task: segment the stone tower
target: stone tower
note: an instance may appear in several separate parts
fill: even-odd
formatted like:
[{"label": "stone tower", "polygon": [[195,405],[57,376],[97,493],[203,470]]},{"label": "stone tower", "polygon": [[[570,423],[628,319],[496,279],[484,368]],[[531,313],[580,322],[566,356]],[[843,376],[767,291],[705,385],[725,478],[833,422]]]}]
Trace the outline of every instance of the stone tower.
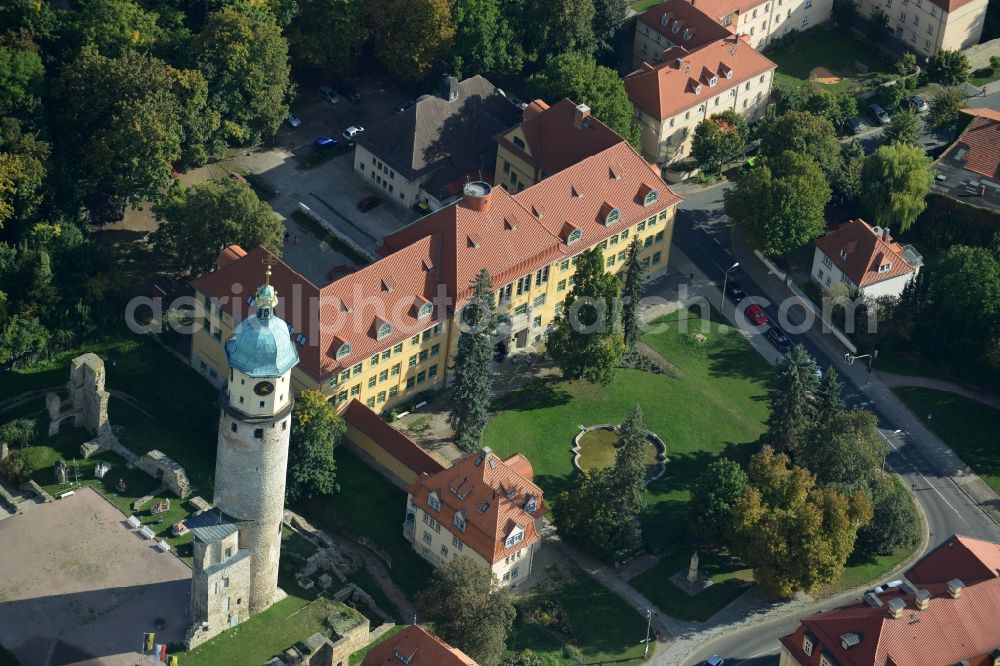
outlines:
[{"label": "stone tower", "polygon": [[276,290],[269,284],[270,272],[268,267],[266,283],[257,290],[255,298],[256,313],[242,321],[224,347],[230,369],[228,381],[220,396],[221,407],[215,477],[214,505],[239,523],[239,548],[250,550],[248,601],[250,615],[261,612],[278,599],[277,582],[293,398],[290,382],[290,372],[300,359],[290,338],[288,325],[274,314],[277,298]]}]

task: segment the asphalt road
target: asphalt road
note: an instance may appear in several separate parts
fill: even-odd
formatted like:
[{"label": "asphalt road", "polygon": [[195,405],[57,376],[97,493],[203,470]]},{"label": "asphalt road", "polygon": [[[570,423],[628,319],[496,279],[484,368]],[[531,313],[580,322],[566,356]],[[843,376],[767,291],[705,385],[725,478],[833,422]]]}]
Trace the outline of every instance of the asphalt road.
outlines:
[{"label": "asphalt road", "polygon": [[[977,538],[1000,540],[1000,529],[941,471],[928,462],[904,432],[896,431],[902,426],[892,422],[878,405],[869,401],[854,377],[842,375],[845,401],[849,407],[865,407],[879,417],[880,431],[892,448],[885,462],[914,493],[927,519],[930,536],[930,547],[934,547],[955,533]],[[736,260],[731,250],[729,223],[722,210],[723,187],[686,195],[678,210],[673,243],[707,276],[716,276],[720,287],[725,272]],[[727,665],[758,666],[777,666],[777,638],[792,632],[798,624],[796,617],[731,634],[694,655],[688,662],[693,664],[713,654],[725,656]],[[803,344],[825,369],[833,361],[815,341],[817,325],[802,334],[790,334],[793,342]],[[763,293],[750,276],[737,269],[731,275],[752,298]],[[779,321],[776,305],[768,305],[763,308],[772,321]],[[787,313],[791,324],[801,320],[801,314],[792,310]],[[727,311],[733,304],[727,301]]]}]

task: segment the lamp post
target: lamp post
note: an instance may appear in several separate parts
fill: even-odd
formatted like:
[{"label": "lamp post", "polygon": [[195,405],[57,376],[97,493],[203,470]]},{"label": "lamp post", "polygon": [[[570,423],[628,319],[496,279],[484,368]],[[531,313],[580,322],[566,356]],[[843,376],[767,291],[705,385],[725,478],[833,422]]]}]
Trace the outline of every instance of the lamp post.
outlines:
[{"label": "lamp post", "polygon": [[725,294],[726,289],[728,280],[728,276],[730,272],[734,270],[740,266],[740,262],[735,262],[730,268],[725,271],[724,283],[721,297],[720,308],[724,308]]},{"label": "lamp post", "polygon": [[651,618],[651,609],[647,609],[647,630],[646,637],[643,642],[645,644],[644,649],[644,657],[648,656],[648,651],[650,640]]},{"label": "lamp post", "polygon": [[855,360],[866,358],[868,359],[867,368],[866,385],[870,378],[873,362],[877,357],[879,352],[876,348],[871,354],[855,355],[848,353],[845,354],[844,359],[847,364],[852,366]]}]

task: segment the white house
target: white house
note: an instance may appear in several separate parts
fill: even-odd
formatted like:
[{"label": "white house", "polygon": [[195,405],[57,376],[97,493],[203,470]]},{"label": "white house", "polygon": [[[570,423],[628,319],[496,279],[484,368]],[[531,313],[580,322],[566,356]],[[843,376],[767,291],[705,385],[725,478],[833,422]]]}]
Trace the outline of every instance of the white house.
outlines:
[{"label": "white house", "polygon": [[811,279],[825,290],[831,290],[838,284],[844,284],[852,294],[872,299],[884,296],[899,296],[908,282],[917,275],[923,263],[922,256],[910,245],[901,245],[891,238],[889,229],[870,225],[859,218],[846,222],[816,241],[811,275]]}]

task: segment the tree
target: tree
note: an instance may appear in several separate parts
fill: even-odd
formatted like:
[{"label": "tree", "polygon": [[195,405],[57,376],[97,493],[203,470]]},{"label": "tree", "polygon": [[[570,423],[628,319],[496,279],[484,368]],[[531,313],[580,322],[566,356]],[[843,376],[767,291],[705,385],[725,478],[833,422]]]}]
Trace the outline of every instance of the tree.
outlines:
[{"label": "tree", "polygon": [[512,29],[501,12],[498,0],[455,0],[454,19],[456,31],[449,69],[451,73],[460,79],[477,74],[488,75],[500,75],[509,74],[520,70],[524,60],[524,52]]},{"label": "tree", "polygon": [[833,123],[827,118],[804,111],[791,111],[766,122],[760,133],[761,139],[760,152],[766,157],[777,158],[787,150],[812,157],[828,180],[832,180],[839,168],[840,146]]},{"label": "tree", "polygon": [[845,408],[842,395],[843,386],[833,365],[829,365],[819,383],[816,395],[816,407],[819,426],[826,427],[832,422],[834,417]]},{"label": "tree", "polygon": [[0,462],[0,474],[8,479],[15,484],[19,485],[28,481],[38,469],[38,459],[27,450],[19,449],[10,453],[6,459]]},{"label": "tree", "polygon": [[414,83],[424,80],[451,49],[456,29],[449,0],[386,0],[365,3],[367,17],[374,39],[374,50],[376,58],[392,75],[405,82]]},{"label": "tree", "polygon": [[866,158],[862,172],[862,188],[861,205],[869,214],[868,219],[878,226],[895,228],[902,232],[909,228],[926,206],[925,198],[929,191],[933,176],[930,166],[932,161],[919,147],[903,144],[881,145],[877,150]]},{"label": "tree", "polygon": [[929,124],[939,130],[952,132],[956,130],[962,109],[965,105],[965,99],[961,90],[956,87],[938,88],[932,95],[927,116]]},{"label": "tree", "polygon": [[17,448],[28,446],[34,443],[39,434],[38,422],[33,418],[19,418],[8,422],[0,426],[0,443],[5,443],[12,447]]},{"label": "tree", "polygon": [[0,116],[28,111],[37,108],[45,74],[44,66],[40,54],[33,50],[14,48],[0,43]]},{"label": "tree", "polygon": [[[716,171],[721,174],[723,166],[741,156],[746,148],[746,139],[749,132],[745,121],[740,114],[728,110],[725,115],[717,114],[699,123],[696,127],[693,140],[691,153],[702,168],[707,171]],[[733,117],[739,117],[742,121],[742,127]]]},{"label": "tree", "polygon": [[75,47],[74,51],[87,44],[93,45],[100,54],[112,58],[120,56],[126,50],[148,51],[161,36],[161,31],[157,24],[157,14],[145,11],[139,4],[130,0],[78,0],[74,5],[74,9],[69,27],[70,38]]},{"label": "tree", "polygon": [[829,485],[817,487],[814,476],[800,467],[790,466],[788,457],[766,446],[751,458],[748,474],[749,483],[733,507],[734,549],[753,569],[755,579],[765,597],[787,599],[800,589],[810,592],[839,578],[847,558],[853,550],[858,528],[871,520],[872,508],[866,493],[860,490],[845,495]]},{"label": "tree", "polygon": [[531,17],[535,26],[533,32],[535,41],[523,43],[538,44],[539,60],[574,53],[589,57],[593,55],[597,45],[594,30],[596,12],[594,0],[528,0],[531,6]]},{"label": "tree", "polygon": [[345,431],[345,423],[320,391],[308,389],[300,391],[296,396],[292,417],[287,473],[286,500],[291,502],[336,492],[339,488],[336,482],[336,469],[334,457],[334,448]]},{"label": "tree", "polygon": [[593,24],[593,29],[598,49],[605,51],[613,51],[615,46],[615,40],[625,21],[629,7],[627,0],[594,0],[595,14]]},{"label": "tree", "polygon": [[906,95],[906,89],[901,85],[899,81],[891,81],[880,86],[877,90],[876,101],[886,110],[891,112],[897,108],[903,101]]},{"label": "tree", "polygon": [[907,76],[916,70],[916,57],[914,53],[907,51],[902,54],[897,60],[895,64],[896,73],[900,76]]},{"label": "tree", "polygon": [[[14,118],[0,118],[0,228],[4,228],[9,220],[19,220],[23,226],[32,221],[42,202],[44,190],[43,186],[48,171],[47,166],[50,152],[49,144],[39,139],[36,133],[25,131],[25,123]],[[14,232],[13,237],[19,236]]]},{"label": "tree", "polygon": [[198,69],[204,74],[208,88],[208,107],[220,113],[224,138],[234,145],[253,145],[275,132],[288,113],[286,98],[290,90],[288,47],[279,27],[269,12],[246,12],[227,7],[210,15],[203,29],[193,40],[192,49]]},{"label": "tree", "polygon": [[477,451],[481,446],[482,433],[487,423],[493,386],[492,361],[492,337],[496,324],[494,295],[488,271],[484,267],[474,281],[474,296],[462,311],[463,326],[458,341],[452,382],[449,389],[451,411],[448,416],[448,422],[455,432],[455,443],[464,451]]},{"label": "tree", "polygon": [[856,140],[843,145],[841,149],[841,164],[837,178],[832,183],[833,188],[839,195],[855,201],[861,194],[861,176],[866,156],[863,148]]},{"label": "tree", "polygon": [[310,68],[328,71],[342,77],[353,69],[368,36],[368,31],[364,21],[364,11],[362,0],[298,0],[299,11],[286,31],[291,56],[296,62]]},{"label": "tree", "polygon": [[796,455],[796,462],[815,474],[818,482],[838,484],[839,486],[869,489],[881,478],[883,461],[888,452],[886,445],[878,431],[877,419],[872,413],[862,409],[850,410],[835,411],[827,422],[818,424]]},{"label": "tree", "polygon": [[617,318],[620,314],[615,306],[620,290],[618,279],[604,271],[604,259],[600,248],[596,247],[580,253],[574,277],[574,284],[566,298],[561,312],[557,316],[549,333],[547,343],[548,354],[561,368],[564,378],[573,380],[583,378],[594,383],[607,384],[612,381],[625,349],[623,338]]},{"label": "tree", "polygon": [[835,92],[821,84],[810,82],[806,88],[807,92],[799,108],[787,109],[792,110],[804,111],[827,118],[834,127],[842,127],[847,120],[858,115],[857,99],[849,92],[845,91]]},{"label": "tree", "polygon": [[970,67],[967,57],[961,51],[944,49],[931,56],[927,70],[929,80],[947,86],[957,86],[968,80]]},{"label": "tree", "polygon": [[280,253],[283,242],[284,226],[281,220],[266,203],[261,201],[253,190],[245,183],[231,179],[216,182],[208,181],[186,188],[177,183],[164,201],[152,207],[154,214],[161,224],[152,238],[158,250],[174,254],[182,266],[191,274],[201,274],[211,268],[219,252],[228,245],[237,244],[247,248],[263,246],[275,254]]},{"label": "tree", "polygon": [[737,462],[727,458],[721,458],[712,462],[701,475],[697,477],[691,487],[688,508],[688,516],[690,528],[712,543],[725,544],[730,542],[732,535],[732,509],[736,502],[742,495],[747,482],[747,475]]},{"label": "tree", "polygon": [[880,8],[875,8],[869,16],[867,23],[865,32],[867,41],[874,49],[885,40],[889,32],[889,16]]},{"label": "tree", "polygon": [[835,0],[832,9],[832,19],[838,27],[847,28],[851,27],[857,15],[857,6],[850,0]]},{"label": "tree", "polygon": [[905,489],[892,479],[887,477],[881,482],[873,493],[873,517],[870,523],[859,529],[855,552],[871,557],[876,556],[887,556],[905,548],[913,548],[919,540],[920,521],[912,500]]},{"label": "tree", "polygon": [[640,249],[638,237],[634,237],[627,250],[625,276],[622,294],[623,298],[622,313],[622,327],[624,344],[629,351],[635,351],[640,339],[640,329],[639,308],[642,296],[642,284],[647,272],[646,268],[639,258]]},{"label": "tree", "polygon": [[566,53],[550,60],[543,70],[529,77],[529,84],[535,95],[553,102],[566,98],[589,106],[593,115],[622,136],[634,147],[639,148],[639,130],[632,122],[633,108],[620,77],[614,70],[598,65],[593,57],[577,53]]},{"label": "tree", "polygon": [[889,122],[883,129],[883,142],[887,144],[900,143],[912,145],[917,145],[920,127],[919,121],[915,112],[911,110],[905,110],[893,115]]},{"label": "tree", "polygon": [[831,197],[831,190],[822,172],[812,158],[788,151],[776,158],[764,159],[752,168],[738,175],[735,186],[724,193],[725,212],[753,246],[765,254],[774,256],[787,254],[825,233],[824,209]]},{"label": "tree", "polygon": [[782,357],[775,369],[775,381],[770,395],[771,413],[768,423],[770,442],[781,452],[797,453],[804,445],[816,413],[816,397],[818,386],[816,362],[802,345],[796,345],[790,353]]},{"label": "tree", "polygon": [[417,605],[428,620],[434,622],[435,632],[446,642],[460,648],[474,660],[486,666],[496,666],[506,648],[507,636],[512,626],[516,613],[507,590],[499,586],[495,575],[464,555],[435,568],[431,584],[418,596]]}]

